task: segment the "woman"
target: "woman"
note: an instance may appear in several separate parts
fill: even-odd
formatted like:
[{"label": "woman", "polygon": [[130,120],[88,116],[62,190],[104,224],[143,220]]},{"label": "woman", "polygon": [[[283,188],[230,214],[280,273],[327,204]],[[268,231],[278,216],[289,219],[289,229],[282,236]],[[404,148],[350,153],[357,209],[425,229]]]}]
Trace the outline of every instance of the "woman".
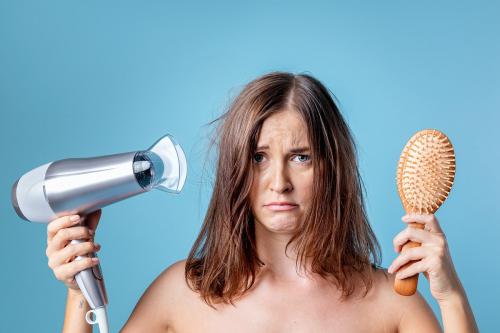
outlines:
[{"label": "woman", "polygon": [[[379,245],[366,217],[354,143],[348,127],[326,88],[312,76],[275,72],[258,78],[247,85],[221,118],[217,134],[218,160],[214,190],[201,231],[187,259],[171,265],[146,290],[121,332],[414,332],[439,332],[440,327],[432,311],[419,293],[409,297],[400,296],[393,291],[394,272],[400,279],[423,271],[429,280],[432,295],[440,305],[445,332],[476,332],[477,328],[463,288],[453,266],[444,235],[434,215],[407,215],[402,220],[425,224],[425,229],[407,228],[394,238],[395,251],[400,252],[403,244],[410,240],[421,242],[422,247],[401,252],[386,272],[380,268]],[[90,217],[88,227],[70,227],[79,221],[69,216],[58,218],[49,224],[47,254],[55,276],[69,287],[64,332],[90,332],[90,328],[83,320],[88,307],[73,278],[76,273],[95,264],[92,260],[72,261],[73,257],[100,250],[92,240],[100,217],[100,211]],[[88,239],[86,243],[70,245],[71,239]],[[411,260],[417,261],[403,270],[398,269]]]}]

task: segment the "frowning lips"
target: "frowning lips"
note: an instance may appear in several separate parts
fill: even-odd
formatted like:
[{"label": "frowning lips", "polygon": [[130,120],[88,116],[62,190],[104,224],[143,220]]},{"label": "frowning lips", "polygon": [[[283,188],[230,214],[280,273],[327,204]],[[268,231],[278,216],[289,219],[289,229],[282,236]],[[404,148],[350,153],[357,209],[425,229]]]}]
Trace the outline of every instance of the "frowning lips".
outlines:
[{"label": "frowning lips", "polygon": [[292,202],[272,202],[265,205],[264,206],[271,210],[276,211],[284,211],[294,209],[298,207],[298,205]]},{"label": "frowning lips", "polygon": [[288,202],[284,201],[282,202],[272,202],[265,205],[266,206],[274,205],[279,206],[284,206],[289,205],[296,206],[298,205],[292,202]]}]

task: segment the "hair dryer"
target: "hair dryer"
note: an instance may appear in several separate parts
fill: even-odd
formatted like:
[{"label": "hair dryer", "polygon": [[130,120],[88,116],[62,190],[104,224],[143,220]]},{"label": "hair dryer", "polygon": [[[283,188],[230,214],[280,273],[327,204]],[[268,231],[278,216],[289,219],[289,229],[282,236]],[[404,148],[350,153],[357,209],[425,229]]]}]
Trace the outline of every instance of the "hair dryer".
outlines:
[{"label": "hair dryer", "polygon": [[[48,163],[34,169],[25,174],[14,183],[12,190],[12,203],[15,210],[21,218],[34,222],[47,223],[60,216],[75,214],[84,216],[105,206],[132,196],[146,192],[154,188],[173,193],[179,193],[183,188],[187,172],[187,165],[184,152],[171,135],[166,134],[147,150],[89,158],[71,158]],[[98,324],[101,333],[108,333],[108,319],[106,309],[108,302],[102,273],[99,265],[79,272],[75,277],[79,287],[91,308],[86,315],[86,319],[89,324]],[[82,240],[73,240],[72,243],[84,242]],[[79,256],[75,260],[84,258]]]}]

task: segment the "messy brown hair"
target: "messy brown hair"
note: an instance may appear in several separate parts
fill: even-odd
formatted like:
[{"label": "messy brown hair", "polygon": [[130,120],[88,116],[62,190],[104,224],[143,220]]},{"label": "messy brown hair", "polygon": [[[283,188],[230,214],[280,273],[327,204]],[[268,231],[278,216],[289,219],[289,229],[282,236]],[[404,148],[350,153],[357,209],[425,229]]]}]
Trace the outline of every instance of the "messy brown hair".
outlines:
[{"label": "messy brown hair", "polygon": [[380,246],[369,224],[364,205],[362,181],[358,169],[354,139],[329,90],[319,81],[310,75],[281,72],[273,72],[262,76],[248,83],[230,105],[227,111],[211,123],[218,123],[214,142],[217,147],[217,162],[214,187],[203,225],[186,261],[185,277],[191,289],[199,293],[208,305],[221,302],[230,303],[254,286],[257,274],[264,263],[257,256],[253,216],[249,200],[253,177],[252,159],[263,122],[274,113],[287,109],[294,110],[300,114],[308,129],[308,137],[312,152],[314,177],[311,207],[287,245],[294,244],[297,255],[296,267],[303,267],[306,260],[311,262],[311,271],[333,282],[342,292],[343,297],[347,298],[356,290],[359,279],[354,279],[353,275],[360,277],[367,293],[373,285],[373,269],[380,264]]}]

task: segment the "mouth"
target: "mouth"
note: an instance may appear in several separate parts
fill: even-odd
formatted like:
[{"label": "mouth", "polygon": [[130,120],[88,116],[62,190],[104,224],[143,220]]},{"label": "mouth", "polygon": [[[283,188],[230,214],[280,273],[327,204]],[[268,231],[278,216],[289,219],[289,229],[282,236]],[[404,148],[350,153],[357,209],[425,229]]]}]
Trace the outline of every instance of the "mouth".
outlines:
[{"label": "mouth", "polygon": [[289,202],[273,202],[271,203],[263,206],[273,211],[285,211],[292,210],[298,208],[299,205]]}]

